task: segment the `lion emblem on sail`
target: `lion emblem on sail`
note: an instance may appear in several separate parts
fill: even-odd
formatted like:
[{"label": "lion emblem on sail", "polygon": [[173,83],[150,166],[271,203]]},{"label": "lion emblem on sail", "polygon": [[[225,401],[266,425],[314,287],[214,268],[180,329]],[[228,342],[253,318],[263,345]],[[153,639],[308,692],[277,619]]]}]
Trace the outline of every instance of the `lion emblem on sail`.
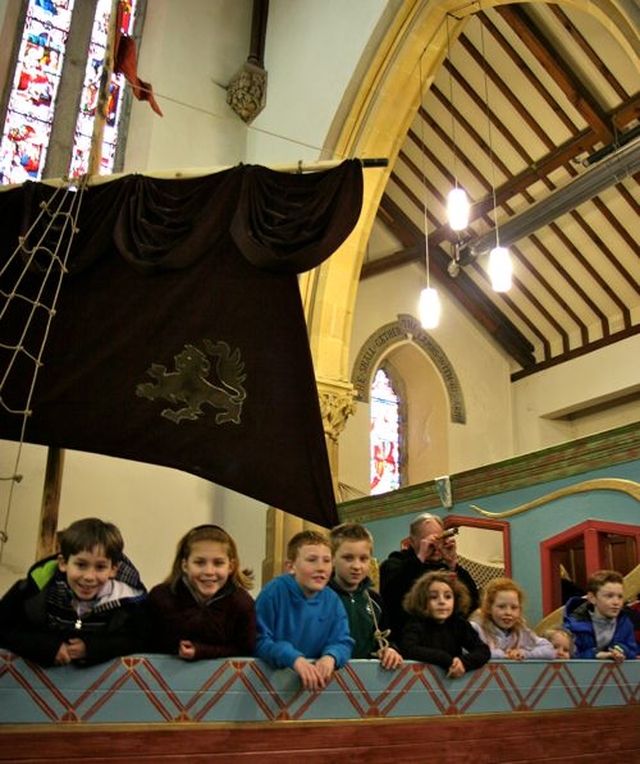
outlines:
[{"label": "lion emblem on sail", "polygon": [[[202,408],[207,405],[219,410],[215,417],[216,424],[230,422],[240,424],[243,403],[246,398],[246,392],[243,386],[246,376],[239,349],[231,350],[227,342],[204,339],[204,351],[192,344],[186,344],[181,352],[174,356],[175,370],[169,372],[164,365],[153,363],[146,373],[157,381],[140,383],[136,388],[136,395],[154,401],[160,399],[169,401],[175,407],[162,409],[162,416],[177,424],[184,420],[196,420],[206,412]],[[212,366],[211,358],[216,358],[217,381],[213,382],[208,379]]]}]

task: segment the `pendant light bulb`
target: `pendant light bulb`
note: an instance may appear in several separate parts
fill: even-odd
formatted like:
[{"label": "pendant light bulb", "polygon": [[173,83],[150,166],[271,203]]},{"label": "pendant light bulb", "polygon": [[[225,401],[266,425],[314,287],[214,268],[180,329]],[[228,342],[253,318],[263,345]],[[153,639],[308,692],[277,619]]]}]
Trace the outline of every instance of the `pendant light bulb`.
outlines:
[{"label": "pendant light bulb", "polygon": [[465,230],[468,225],[470,210],[470,204],[465,190],[459,187],[455,187],[448,193],[447,208],[447,213],[450,228],[455,231]]},{"label": "pendant light bulb", "polygon": [[435,288],[427,287],[421,291],[418,310],[421,323],[424,329],[431,329],[436,328],[439,324],[441,310],[441,306],[438,293]]},{"label": "pendant light bulb", "polygon": [[499,292],[506,292],[512,287],[512,264],[510,255],[507,248],[501,246],[497,246],[490,250],[488,271],[494,291]]}]

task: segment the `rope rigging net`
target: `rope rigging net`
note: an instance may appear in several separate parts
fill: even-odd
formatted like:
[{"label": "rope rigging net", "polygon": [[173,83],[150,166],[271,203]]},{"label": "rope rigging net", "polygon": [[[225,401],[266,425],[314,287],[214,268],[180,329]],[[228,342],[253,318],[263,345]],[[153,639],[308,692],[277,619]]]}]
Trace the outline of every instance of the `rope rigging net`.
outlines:
[{"label": "rope rigging net", "polygon": [[[14,487],[22,478],[18,471],[28,421],[31,414],[31,404],[51,325],[56,313],[56,307],[74,237],[78,230],[77,221],[87,183],[85,179],[55,189],[49,200],[41,203],[39,213],[0,268],[0,279],[8,275],[12,285],[9,290],[0,290],[3,303],[0,313],[0,349],[7,352],[9,360],[0,378],[0,406],[10,414],[22,417],[21,436],[17,446],[12,474],[0,475],[0,479],[10,482],[0,534],[0,562],[8,534],[8,530]],[[18,365],[27,363],[32,367],[31,380],[22,400],[6,400],[6,389],[12,374]],[[23,310],[27,305],[26,321],[21,326],[20,334],[12,336],[7,328],[9,314],[15,309]],[[30,294],[28,274],[36,270],[40,275],[35,293]]]}]

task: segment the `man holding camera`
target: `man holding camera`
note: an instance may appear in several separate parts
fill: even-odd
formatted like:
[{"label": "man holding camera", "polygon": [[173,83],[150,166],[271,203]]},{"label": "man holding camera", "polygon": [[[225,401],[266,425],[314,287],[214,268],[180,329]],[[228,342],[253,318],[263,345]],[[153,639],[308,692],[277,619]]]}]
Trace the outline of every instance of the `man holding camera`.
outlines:
[{"label": "man holding camera", "polygon": [[380,567],[380,592],[389,627],[393,636],[398,638],[407,616],[402,607],[403,598],[416,580],[425,573],[437,570],[447,570],[467,587],[471,600],[470,613],[479,606],[479,591],[470,574],[458,564],[455,535],[457,528],[445,531],[442,519],[429,513],[423,513],[410,524],[410,533],[406,547],[399,551],[393,551]]}]

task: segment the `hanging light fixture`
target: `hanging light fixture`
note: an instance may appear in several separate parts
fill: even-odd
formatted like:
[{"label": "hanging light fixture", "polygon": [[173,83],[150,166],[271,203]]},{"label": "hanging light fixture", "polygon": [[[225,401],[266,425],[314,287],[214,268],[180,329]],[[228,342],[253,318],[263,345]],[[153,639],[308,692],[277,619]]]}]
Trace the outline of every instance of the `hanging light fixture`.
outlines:
[{"label": "hanging light fixture", "polygon": [[488,269],[494,291],[499,292],[508,292],[512,285],[512,264],[509,250],[505,247],[497,245],[489,252],[489,262]]},{"label": "hanging light fixture", "polygon": [[489,257],[488,270],[493,290],[497,292],[506,292],[512,287],[512,262],[508,249],[500,245],[499,230],[497,215],[495,169],[489,101],[487,70],[484,39],[484,27],[480,21],[480,32],[483,63],[483,70],[486,112],[488,129],[489,156],[491,167],[491,180],[494,224],[495,228],[495,246],[490,250]]},{"label": "hanging light fixture", "polygon": [[470,205],[466,191],[458,185],[457,168],[457,158],[453,93],[453,77],[451,71],[451,51],[449,25],[449,13],[446,17],[447,45],[449,68],[449,86],[450,106],[452,125],[452,139],[454,166],[454,187],[449,193],[447,199],[447,215],[450,228],[454,231],[458,231],[466,229],[468,225],[470,210]]},{"label": "hanging light fixture", "polygon": [[439,324],[441,312],[441,306],[439,296],[437,290],[432,287],[428,286],[421,291],[419,303],[419,315],[421,324],[424,329],[435,329]]},{"label": "hanging light fixture", "polygon": [[[430,286],[430,271],[427,204],[427,191],[424,144],[424,121],[417,110],[420,118],[423,192],[423,224],[425,248],[426,287],[422,289],[419,300],[418,311],[421,324],[424,329],[435,329],[439,324],[441,309],[440,300],[437,290]],[[419,78],[420,82],[419,103],[421,102],[423,90],[422,59],[422,53],[419,62]]]}]

